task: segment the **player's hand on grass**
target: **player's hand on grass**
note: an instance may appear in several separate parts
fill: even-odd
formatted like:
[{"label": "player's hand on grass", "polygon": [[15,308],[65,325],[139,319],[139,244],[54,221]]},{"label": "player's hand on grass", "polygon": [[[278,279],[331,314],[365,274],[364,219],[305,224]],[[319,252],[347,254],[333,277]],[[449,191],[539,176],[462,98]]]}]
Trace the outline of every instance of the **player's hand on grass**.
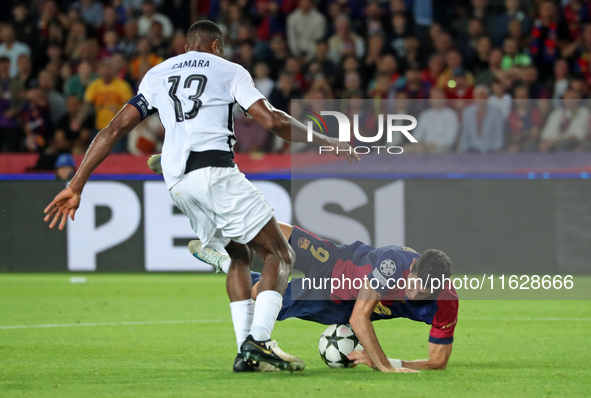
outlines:
[{"label": "player's hand on grass", "polygon": [[[50,204],[46,207],[44,211],[46,215],[44,219],[45,223],[51,221],[49,227],[54,228],[59,223],[59,228],[61,231],[65,227],[68,216],[73,220],[75,213],[79,206],[81,198],[79,194],[69,187],[67,187],[58,194]],[[54,220],[51,220],[52,216]]]},{"label": "player's hand on grass", "polygon": [[350,165],[353,159],[360,161],[358,154],[354,152],[353,148],[351,146],[348,142],[340,142],[337,138],[329,137],[330,144],[335,150],[336,156],[341,156],[341,154],[345,156]]},{"label": "player's hand on grass", "polygon": [[351,352],[348,356],[348,360],[354,361],[354,365],[351,366],[354,367],[360,364],[364,364],[376,370],[387,373],[418,373],[418,371],[412,369],[404,368],[395,368],[391,367],[380,369],[377,367],[366,351],[362,350],[357,350]]},{"label": "player's hand on grass", "polygon": [[377,369],[376,365],[374,363],[367,352],[363,350],[356,350],[352,352],[348,355],[348,359],[354,362],[354,366],[361,365],[359,364],[364,364],[370,367],[370,368]]}]

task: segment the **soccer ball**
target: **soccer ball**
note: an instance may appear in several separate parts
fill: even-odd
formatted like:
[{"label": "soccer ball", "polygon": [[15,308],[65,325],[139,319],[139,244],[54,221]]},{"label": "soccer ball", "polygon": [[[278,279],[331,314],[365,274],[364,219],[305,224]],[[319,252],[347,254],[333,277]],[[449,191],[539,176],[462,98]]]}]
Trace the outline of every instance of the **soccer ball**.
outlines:
[{"label": "soccer ball", "polygon": [[364,350],[349,324],[333,324],[326,329],[321,335],[318,348],[322,359],[330,368],[348,368],[352,363],[347,357],[353,350]]}]

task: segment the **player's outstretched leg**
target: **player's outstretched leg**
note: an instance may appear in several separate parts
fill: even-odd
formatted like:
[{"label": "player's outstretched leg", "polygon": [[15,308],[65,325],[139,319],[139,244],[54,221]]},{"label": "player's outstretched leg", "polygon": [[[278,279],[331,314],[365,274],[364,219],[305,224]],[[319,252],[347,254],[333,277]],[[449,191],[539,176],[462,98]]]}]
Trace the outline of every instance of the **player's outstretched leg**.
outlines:
[{"label": "player's outstretched leg", "polygon": [[222,272],[227,274],[231,263],[231,259],[230,256],[210,247],[204,247],[200,240],[193,240],[188,243],[188,248],[192,255],[199,260],[206,263],[210,265],[215,268],[215,273]]},{"label": "player's outstretched leg", "polygon": [[[289,276],[295,260],[295,254],[283,235],[274,216],[248,245],[258,253],[264,264],[258,286],[258,292],[250,334],[243,343],[240,350],[245,359],[257,362],[264,362],[272,364],[282,370],[303,370],[305,366],[302,360],[292,355],[287,354],[279,348],[276,341],[270,339],[273,328],[282,305],[283,295],[287,286]],[[247,278],[250,280],[250,273]]]}]

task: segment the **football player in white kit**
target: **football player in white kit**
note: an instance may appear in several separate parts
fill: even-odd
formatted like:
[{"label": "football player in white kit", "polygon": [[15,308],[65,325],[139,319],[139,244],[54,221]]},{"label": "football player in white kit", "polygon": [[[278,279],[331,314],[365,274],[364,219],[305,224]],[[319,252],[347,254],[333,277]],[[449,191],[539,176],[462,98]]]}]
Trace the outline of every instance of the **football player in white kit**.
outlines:
[{"label": "football player in white kit", "polygon": [[[193,229],[204,245],[216,249],[225,248],[232,260],[227,277],[227,288],[238,347],[233,370],[238,372],[255,371],[257,362],[268,363],[280,369],[303,370],[303,361],[282,351],[270,336],[282,304],[282,299],[294,261],[294,253],[281,231],[271,208],[259,191],[245,178],[233,161],[233,146],[236,140],[233,129],[232,108],[236,102],[269,131],[288,141],[306,141],[307,128],[287,114],[272,107],[255,87],[250,74],[241,66],[223,59],[223,36],[218,26],[209,20],[193,23],[187,33],[186,53],[169,59],[149,70],[141,82],[138,92],[95,138],[68,187],[58,194],[45,210],[45,221],[51,221],[50,229],[59,224],[59,229],[64,229],[68,216],[73,220],[80,203],[82,191],[91,174],[108,155],[116,142],[151,114],[158,113],[165,132],[161,161],[165,181],[174,202],[189,218]],[[255,251],[264,262],[256,304],[251,299],[251,276],[250,271]],[[348,144],[314,132],[313,142],[319,145],[336,147],[350,161],[355,155]]]}]

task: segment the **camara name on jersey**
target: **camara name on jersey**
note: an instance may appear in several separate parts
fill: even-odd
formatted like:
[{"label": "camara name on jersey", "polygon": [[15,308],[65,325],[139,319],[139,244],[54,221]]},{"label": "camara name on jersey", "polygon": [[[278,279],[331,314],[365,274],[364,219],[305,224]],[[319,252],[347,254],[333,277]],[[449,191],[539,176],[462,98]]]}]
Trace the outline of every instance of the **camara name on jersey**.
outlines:
[{"label": "camara name on jersey", "polygon": [[173,65],[172,69],[178,69],[188,67],[209,67],[209,60],[203,61],[205,60],[186,60],[188,61],[181,62]]}]

